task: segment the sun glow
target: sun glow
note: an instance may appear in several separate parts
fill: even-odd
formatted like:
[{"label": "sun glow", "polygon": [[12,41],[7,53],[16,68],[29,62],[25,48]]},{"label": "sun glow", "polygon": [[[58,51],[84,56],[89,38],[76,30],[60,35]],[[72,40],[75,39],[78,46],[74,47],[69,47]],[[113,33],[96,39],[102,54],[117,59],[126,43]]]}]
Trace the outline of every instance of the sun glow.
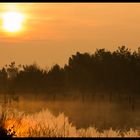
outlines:
[{"label": "sun glow", "polygon": [[24,15],[22,13],[18,12],[5,12],[5,14],[4,12],[2,16],[3,24],[3,29],[8,32],[17,32],[21,30],[22,29],[22,25],[24,20]]}]

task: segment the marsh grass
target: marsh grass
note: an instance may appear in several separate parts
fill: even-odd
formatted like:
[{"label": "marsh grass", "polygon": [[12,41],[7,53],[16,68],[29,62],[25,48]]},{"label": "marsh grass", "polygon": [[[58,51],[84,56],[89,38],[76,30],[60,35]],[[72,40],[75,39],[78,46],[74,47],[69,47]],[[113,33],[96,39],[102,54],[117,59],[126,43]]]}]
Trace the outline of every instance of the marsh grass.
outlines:
[{"label": "marsh grass", "polygon": [[91,126],[85,129],[83,128],[78,129],[69,121],[68,117],[63,114],[65,113],[61,113],[60,112],[58,116],[54,116],[48,109],[43,109],[42,111],[32,114],[27,114],[23,112],[17,112],[19,111],[12,109],[8,108],[4,111],[1,110],[0,127],[0,136],[2,132],[4,136],[19,137],[140,137],[138,130],[129,129],[128,131],[114,130],[111,128],[107,130],[103,130],[102,132],[98,130],[93,126]]},{"label": "marsh grass", "polygon": [[0,137],[13,137],[15,134],[15,132],[13,128],[15,127],[13,125],[10,129],[10,127],[8,128],[4,127],[7,126],[5,124],[9,118],[6,117],[8,117],[7,114],[6,109],[5,112],[2,108],[0,116]]}]

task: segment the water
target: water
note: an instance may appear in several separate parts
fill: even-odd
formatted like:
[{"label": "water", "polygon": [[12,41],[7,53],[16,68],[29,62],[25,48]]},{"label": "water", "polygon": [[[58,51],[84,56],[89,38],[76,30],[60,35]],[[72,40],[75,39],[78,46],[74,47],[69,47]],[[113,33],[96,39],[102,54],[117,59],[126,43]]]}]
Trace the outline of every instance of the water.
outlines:
[{"label": "water", "polygon": [[40,98],[41,99],[33,97],[35,96],[28,98],[24,97],[24,99],[22,96],[17,104],[15,102],[15,105],[18,109],[22,111],[26,111],[28,113],[34,113],[46,108],[50,110],[50,112],[56,116],[62,111],[77,128],[87,128],[91,126],[95,127],[101,130],[107,129],[111,127],[115,129],[121,129],[126,130],[130,128],[139,129],[140,127],[140,113],[138,101],[136,102],[135,103],[135,108],[130,108],[130,106],[127,100],[121,101],[116,101],[110,102],[107,100],[96,100],[98,99],[90,100],[86,100],[83,102],[80,98],[78,99],[66,101],[64,100],[52,100]]}]

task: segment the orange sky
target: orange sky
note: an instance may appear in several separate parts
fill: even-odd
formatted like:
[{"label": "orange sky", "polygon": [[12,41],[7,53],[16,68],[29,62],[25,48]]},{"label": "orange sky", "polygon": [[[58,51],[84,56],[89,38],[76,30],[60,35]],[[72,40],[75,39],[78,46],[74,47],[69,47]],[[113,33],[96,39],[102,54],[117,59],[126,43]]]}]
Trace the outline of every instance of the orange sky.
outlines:
[{"label": "orange sky", "polygon": [[24,30],[14,35],[10,35],[7,33],[3,32],[2,25],[2,19],[0,16],[0,66],[5,66],[3,65],[8,64],[12,61],[16,61],[17,64],[30,64],[35,62],[42,67],[50,67],[54,64],[57,63],[63,66],[71,55],[76,53],[76,51],[93,53],[96,48],[106,48],[110,50],[115,50],[118,46],[125,45],[133,50],[137,49],[140,45],[140,3],[20,3],[22,4],[17,3],[13,4],[7,3],[0,3],[0,14],[4,12],[13,10],[25,14],[26,18],[23,26]]}]

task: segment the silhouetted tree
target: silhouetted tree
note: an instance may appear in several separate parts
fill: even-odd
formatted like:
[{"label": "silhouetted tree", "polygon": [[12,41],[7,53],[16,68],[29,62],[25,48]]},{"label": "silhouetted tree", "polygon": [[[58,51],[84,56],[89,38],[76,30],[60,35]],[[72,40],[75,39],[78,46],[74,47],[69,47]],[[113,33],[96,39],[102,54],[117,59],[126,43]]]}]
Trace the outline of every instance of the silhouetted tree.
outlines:
[{"label": "silhouetted tree", "polygon": [[[132,98],[135,96],[139,96],[140,88],[140,46],[137,51],[131,52],[131,50],[124,46],[120,46],[117,50],[111,52],[105,49],[97,49],[93,54],[86,53],[82,53],[78,52],[69,57],[68,63],[62,68],[57,64],[53,66],[50,70],[44,70],[40,68],[35,64],[30,65],[16,66],[14,61],[7,67],[0,69],[0,88],[4,90],[7,87],[11,87],[15,90],[28,91],[35,91],[33,92],[41,91],[42,94],[52,94],[55,99],[56,94],[63,95],[63,92],[76,91],[80,92],[83,100],[89,95],[97,94],[101,94],[102,98],[102,93],[109,97],[110,102],[111,100],[112,102],[113,96],[118,96],[119,99],[121,95],[122,96],[128,96]],[[74,95],[74,92],[71,92],[71,96]]]},{"label": "silhouetted tree", "polygon": [[8,76],[5,68],[2,68],[2,70],[0,70],[0,89],[3,90],[7,88],[7,78]]},{"label": "silhouetted tree", "polygon": [[34,90],[34,91],[38,89],[44,88],[44,85],[46,73],[45,71],[40,69],[36,64],[32,64],[34,65],[23,65],[23,70],[19,71],[18,75],[17,73],[16,81],[17,89],[18,87],[24,90],[28,89],[30,90]]}]

